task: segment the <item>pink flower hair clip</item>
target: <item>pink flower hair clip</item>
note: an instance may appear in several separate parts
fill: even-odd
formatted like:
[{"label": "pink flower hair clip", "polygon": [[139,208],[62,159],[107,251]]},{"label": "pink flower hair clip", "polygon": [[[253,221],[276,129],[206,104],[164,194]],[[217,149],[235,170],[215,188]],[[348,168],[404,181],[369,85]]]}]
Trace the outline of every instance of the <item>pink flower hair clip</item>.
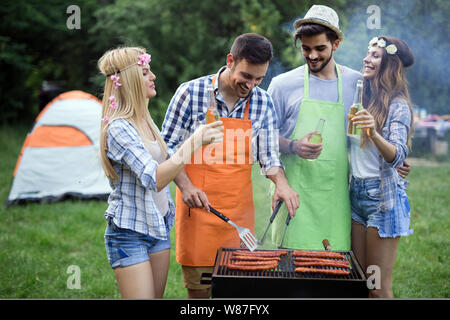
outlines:
[{"label": "pink flower hair clip", "polygon": [[119,83],[119,81],[120,77],[115,75],[111,75],[110,78],[114,83],[114,88],[117,89],[120,85],[121,87],[121,83]]},{"label": "pink flower hair clip", "polygon": [[107,99],[110,101],[110,105],[109,105],[111,109],[116,109],[118,105],[116,98],[114,95],[112,95]]},{"label": "pink flower hair clip", "polygon": [[151,59],[151,55],[146,53],[143,54],[138,57],[138,62],[136,63],[140,66],[142,66],[148,63],[150,63]]}]

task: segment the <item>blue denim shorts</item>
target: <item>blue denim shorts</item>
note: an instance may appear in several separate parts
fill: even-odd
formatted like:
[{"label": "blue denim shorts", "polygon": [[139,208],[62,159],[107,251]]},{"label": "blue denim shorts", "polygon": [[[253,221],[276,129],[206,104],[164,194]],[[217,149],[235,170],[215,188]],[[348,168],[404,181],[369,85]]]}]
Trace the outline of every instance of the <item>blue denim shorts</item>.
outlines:
[{"label": "blue denim shorts", "polygon": [[142,234],[129,229],[120,228],[114,224],[112,218],[108,218],[108,223],[106,228],[104,237],[107,256],[110,264],[113,269],[117,267],[126,267],[150,260],[149,254],[171,248],[170,233],[168,229],[169,238],[166,240],[157,239],[148,235]]},{"label": "blue denim shorts", "polygon": [[361,179],[353,177],[350,184],[350,197],[351,203],[352,221],[358,223],[363,224],[366,228],[370,227],[374,227],[378,229],[378,233],[380,237],[391,237],[406,236],[412,234],[413,230],[409,228],[410,226],[410,208],[408,198],[404,189],[400,187],[397,188],[397,198],[393,209],[387,212],[379,212],[378,207],[380,200],[380,179]]}]

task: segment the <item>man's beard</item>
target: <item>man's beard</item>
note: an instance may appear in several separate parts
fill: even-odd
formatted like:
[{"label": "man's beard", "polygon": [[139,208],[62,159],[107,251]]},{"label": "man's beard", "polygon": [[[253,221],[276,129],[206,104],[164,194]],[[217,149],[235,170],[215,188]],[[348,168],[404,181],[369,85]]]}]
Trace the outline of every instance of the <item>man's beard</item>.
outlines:
[{"label": "man's beard", "polygon": [[[331,54],[327,61],[324,62],[319,68],[315,69],[313,69],[309,66],[311,72],[316,73],[317,73],[323,70],[331,60],[333,56],[333,53],[331,53]],[[310,62],[312,61],[308,58],[305,59],[309,62]]]}]

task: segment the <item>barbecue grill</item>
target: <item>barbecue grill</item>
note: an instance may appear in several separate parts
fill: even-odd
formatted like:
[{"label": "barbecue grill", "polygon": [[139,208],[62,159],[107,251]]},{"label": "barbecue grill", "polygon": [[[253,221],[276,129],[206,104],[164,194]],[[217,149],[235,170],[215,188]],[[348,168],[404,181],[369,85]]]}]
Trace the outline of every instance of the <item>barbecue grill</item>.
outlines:
[{"label": "barbecue grill", "polygon": [[[215,263],[212,274],[203,274],[202,283],[210,283],[212,287],[212,298],[320,298],[368,297],[367,278],[353,252],[332,251],[342,254],[350,264],[350,274],[343,276],[309,273],[296,273],[292,255],[293,250],[285,250],[289,253],[282,256],[277,268],[272,270],[254,271],[230,270],[226,266],[229,262],[234,251],[243,249],[239,248],[220,248],[217,253]],[[266,249],[253,251],[271,251]],[[337,269],[332,267],[326,267],[330,269]]]}]

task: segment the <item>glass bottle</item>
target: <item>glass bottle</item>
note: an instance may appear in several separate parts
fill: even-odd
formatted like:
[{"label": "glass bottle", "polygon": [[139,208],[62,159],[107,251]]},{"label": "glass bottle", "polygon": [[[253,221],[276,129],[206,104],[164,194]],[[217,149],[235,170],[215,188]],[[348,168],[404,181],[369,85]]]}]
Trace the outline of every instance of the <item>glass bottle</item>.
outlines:
[{"label": "glass bottle", "polygon": [[352,106],[351,105],[348,117],[347,135],[350,136],[360,136],[361,133],[361,129],[357,128],[355,124],[354,125],[352,120],[355,115],[358,111],[363,109],[362,102],[363,85],[363,81],[358,79],[357,83]]},{"label": "glass bottle", "polygon": [[[321,118],[320,118],[316,126],[315,133],[310,137],[309,142],[312,143],[317,144],[321,144],[323,140],[322,134],[323,134],[324,127],[325,123],[325,119]],[[314,161],[317,159],[306,159],[309,161]]]},{"label": "glass bottle", "polygon": [[320,118],[316,126],[316,130],[315,128],[316,133],[315,133],[310,137],[309,142],[317,144],[321,144],[323,140],[322,141],[322,136],[324,128],[325,122],[326,120],[322,118]]},{"label": "glass bottle", "polygon": [[206,112],[206,124],[209,124],[220,120],[220,116],[217,110],[216,103],[215,95],[212,87],[209,87],[208,89],[209,105]]}]

